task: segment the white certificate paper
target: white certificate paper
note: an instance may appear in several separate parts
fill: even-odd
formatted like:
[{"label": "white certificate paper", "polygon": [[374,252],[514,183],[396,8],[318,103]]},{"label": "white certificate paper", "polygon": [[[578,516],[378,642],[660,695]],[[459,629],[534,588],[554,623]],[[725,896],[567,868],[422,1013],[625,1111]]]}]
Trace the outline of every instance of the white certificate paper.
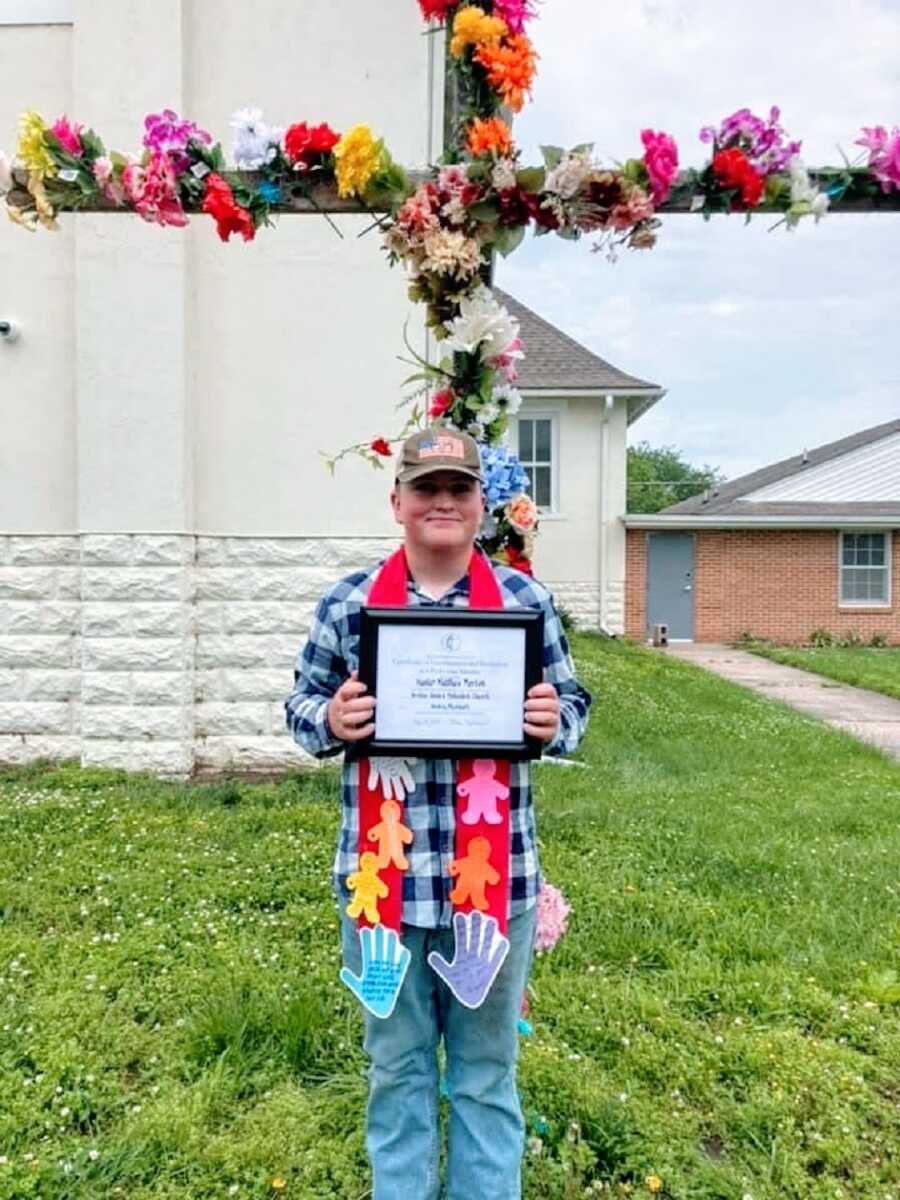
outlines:
[{"label": "white certificate paper", "polygon": [[526,638],[525,629],[470,625],[445,626],[383,623],[378,633],[375,740],[396,741],[428,741],[519,742],[523,737]]}]

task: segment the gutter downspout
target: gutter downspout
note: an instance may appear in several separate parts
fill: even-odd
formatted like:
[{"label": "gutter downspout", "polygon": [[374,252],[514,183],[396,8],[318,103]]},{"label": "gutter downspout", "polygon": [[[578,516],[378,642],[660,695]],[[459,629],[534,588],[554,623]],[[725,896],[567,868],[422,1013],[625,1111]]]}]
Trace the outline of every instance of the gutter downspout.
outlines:
[{"label": "gutter downspout", "polygon": [[603,406],[600,433],[600,489],[598,515],[599,519],[599,545],[598,582],[599,590],[598,623],[599,631],[609,638],[616,637],[607,624],[607,595],[608,549],[609,538],[608,533],[609,509],[608,500],[609,468],[609,424],[615,402],[613,394],[605,394]]}]

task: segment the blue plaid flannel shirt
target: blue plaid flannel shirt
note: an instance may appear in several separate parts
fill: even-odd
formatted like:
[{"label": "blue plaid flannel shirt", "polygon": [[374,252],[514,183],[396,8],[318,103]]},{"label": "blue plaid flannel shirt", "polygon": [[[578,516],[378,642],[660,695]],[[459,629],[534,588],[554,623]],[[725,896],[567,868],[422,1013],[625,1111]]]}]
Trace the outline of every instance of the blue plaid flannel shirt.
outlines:
[{"label": "blue plaid flannel shirt", "polygon": [[[353,670],[358,669],[359,615],[381,563],[350,575],[335,584],[319,602],[308,640],[297,656],[294,689],[285,702],[287,726],[296,741],[310,754],[321,759],[341,753],[344,743],[333,736],[326,720],[327,703]],[[412,769],[416,789],[406,797],[406,820],[415,838],[407,852],[410,865],[403,875],[403,923],[426,928],[450,927],[452,917],[450,863],[455,854],[455,763],[449,759],[417,759]],[[541,584],[516,570],[493,564],[505,608],[536,608],[544,612],[544,679],[556,686],[561,702],[561,725],[555,740],[544,747],[544,754],[558,756],[575,750],[585,730],[592,696],[578,684],[568,646],[549,592]],[[510,884],[510,916],[518,915],[535,905],[540,879],[528,761],[511,763],[510,825],[511,841]],[[342,777],[342,819],[334,865],[336,895],[346,901],[349,897],[345,879],[358,867],[358,762],[344,762]],[[408,605],[431,607],[467,607],[469,584],[466,575],[437,602],[408,581]]]}]

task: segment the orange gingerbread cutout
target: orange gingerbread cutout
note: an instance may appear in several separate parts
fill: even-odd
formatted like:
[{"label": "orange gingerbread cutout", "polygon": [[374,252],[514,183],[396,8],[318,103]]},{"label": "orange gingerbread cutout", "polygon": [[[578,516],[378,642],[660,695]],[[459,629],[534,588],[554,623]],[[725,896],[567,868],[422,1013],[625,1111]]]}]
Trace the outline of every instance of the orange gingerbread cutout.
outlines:
[{"label": "orange gingerbread cutout", "polygon": [[378,864],[377,856],[371,852],[364,852],[359,859],[359,870],[347,877],[347,887],[354,892],[354,897],[346,907],[347,916],[358,918],[362,912],[370,924],[377,924],[381,921],[378,909],[378,900],[387,897],[390,888],[377,876]]},{"label": "orange gingerbread cutout", "polygon": [[509,797],[509,788],[495,778],[496,764],[494,760],[476,759],[473,763],[473,776],[466,781],[458,784],[457,791],[460,796],[468,797],[469,802],[461,817],[462,822],[468,825],[476,824],[481,818],[489,825],[499,825],[503,819],[497,808],[497,801]]},{"label": "orange gingerbread cutout", "polygon": [[485,886],[496,884],[500,878],[500,874],[489,862],[491,847],[487,837],[475,837],[468,844],[468,852],[466,856],[452,861],[449,868],[451,876],[458,878],[458,883],[450,893],[450,900],[457,906],[469,900],[478,911],[486,911],[489,905],[485,895]]},{"label": "orange gingerbread cutout", "polygon": [[377,858],[378,869],[383,868],[392,862],[401,870],[408,869],[409,864],[402,847],[413,842],[413,832],[402,823],[402,808],[396,800],[388,799],[380,807],[381,821],[370,829],[367,834],[368,840],[379,842]]}]

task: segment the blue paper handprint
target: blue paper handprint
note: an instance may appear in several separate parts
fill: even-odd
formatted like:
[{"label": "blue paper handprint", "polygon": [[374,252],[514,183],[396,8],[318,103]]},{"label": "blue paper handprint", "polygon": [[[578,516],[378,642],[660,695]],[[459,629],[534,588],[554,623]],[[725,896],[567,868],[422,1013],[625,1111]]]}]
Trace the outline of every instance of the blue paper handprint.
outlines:
[{"label": "blue paper handprint", "polygon": [[340,972],[340,979],[357,997],[365,1008],[376,1017],[383,1018],[389,1017],[393,1011],[410,962],[410,951],[401,945],[397,932],[379,925],[372,927],[363,927],[358,930],[362,960],[362,975],[357,976],[344,966]]},{"label": "blue paper handprint", "polygon": [[470,1009],[478,1008],[483,1002],[507,956],[510,944],[508,939],[500,933],[496,919],[476,911],[466,913],[456,913],[453,918],[454,934],[454,956],[451,963],[434,951],[428,955],[428,963],[451,990],[458,1001]]}]

